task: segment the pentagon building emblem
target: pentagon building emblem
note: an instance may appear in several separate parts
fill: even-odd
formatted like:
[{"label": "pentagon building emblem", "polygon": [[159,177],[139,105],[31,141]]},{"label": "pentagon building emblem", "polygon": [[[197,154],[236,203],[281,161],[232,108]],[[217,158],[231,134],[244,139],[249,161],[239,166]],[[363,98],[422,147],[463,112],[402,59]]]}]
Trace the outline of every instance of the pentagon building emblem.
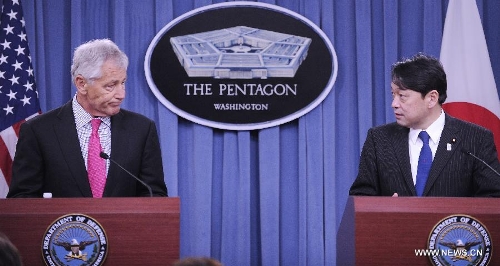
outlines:
[{"label": "pentagon building emblem", "polygon": [[433,265],[488,265],[491,258],[492,250],[492,239],[486,227],[473,217],[465,215],[454,215],[442,219],[431,231],[428,242],[428,249],[431,253],[430,260]]},{"label": "pentagon building emblem", "polygon": [[293,77],[300,65],[305,59],[311,42],[309,38],[243,26],[235,27],[175,37],[170,38],[174,51],[189,77],[204,77],[211,76],[215,78],[244,79],[276,77]]},{"label": "pentagon building emblem", "polygon": [[337,55],[329,37],[313,22],[301,15],[280,6],[250,1],[231,1],[205,6],[192,10],[173,19],[156,34],[145,53],[144,70],[149,87],[158,100],[173,113],[188,120],[202,125],[220,129],[237,130],[254,130],[280,125],[301,117],[317,107],[328,95],[334,86],[338,71]]},{"label": "pentagon building emblem", "polygon": [[104,230],[98,222],[92,218],[83,214],[70,214],[56,219],[48,228],[43,238],[42,247],[42,254],[46,265],[55,266],[80,265],[78,266],[91,265],[103,265],[108,251],[107,245],[108,241]]}]

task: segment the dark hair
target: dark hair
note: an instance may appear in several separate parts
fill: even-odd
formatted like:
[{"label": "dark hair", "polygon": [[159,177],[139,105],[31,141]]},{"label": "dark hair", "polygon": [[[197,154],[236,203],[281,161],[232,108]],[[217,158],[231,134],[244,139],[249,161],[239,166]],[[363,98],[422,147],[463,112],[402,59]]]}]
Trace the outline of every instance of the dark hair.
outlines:
[{"label": "dark hair", "polygon": [[8,238],[6,235],[0,232],[0,266],[21,266],[22,264],[21,257],[18,250],[14,245]]},{"label": "dark hair", "polygon": [[436,90],[439,94],[439,98],[438,100],[439,104],[443,104],[447,97],[447,85],[446,74],[440,61],[434,57],[426,55],[422,53],[418,53],[412,57],[395,63],[392,67],[391,79],[393,83],[403,90],[409,89],[421,93],[423,98],[429,91]]}]

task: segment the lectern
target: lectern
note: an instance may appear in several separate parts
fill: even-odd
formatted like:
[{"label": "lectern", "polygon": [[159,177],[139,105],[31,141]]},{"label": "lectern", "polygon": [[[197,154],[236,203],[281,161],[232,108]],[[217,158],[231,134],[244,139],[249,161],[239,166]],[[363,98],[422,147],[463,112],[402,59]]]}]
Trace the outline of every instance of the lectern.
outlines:
[{"label": "lectern", "polygon": [[[500,265],[500,199],[488,198],[404,197],[375,197],[351,196],[348,200],[337,236],[337,265],[433,265],[431,253],[423,253],[432,251],[429,247],[429,242],[435,245],[439,243],[449,245],[451,258],[459,263],[467,263],[467,259],[472,260],[474,256],[459,256],[473,251],[470,245],[475,244],[474,240],[486,236],[491,243],[490,250],[485,251],[489,261],[489,265]],[[454,223],[462,220],[464,223]]]},{"label": "lectern", "polygon": [[107,238],[107,255],[105,259],[105,265],[170,265],[179,258],[179,239],[180,235],[179,226],[180,219],[179,206],[179,198],[155,197],[151,198],[103,198],[99,199],[89,198],[14,199],[0,199],[0,231],[4,232],[19,250],[23,259],[23,264],[31,266],[46,265],[42,254],[43,240],[49,226],[59,218],[69,214],[81,214],[89,216],[99,223]]}]

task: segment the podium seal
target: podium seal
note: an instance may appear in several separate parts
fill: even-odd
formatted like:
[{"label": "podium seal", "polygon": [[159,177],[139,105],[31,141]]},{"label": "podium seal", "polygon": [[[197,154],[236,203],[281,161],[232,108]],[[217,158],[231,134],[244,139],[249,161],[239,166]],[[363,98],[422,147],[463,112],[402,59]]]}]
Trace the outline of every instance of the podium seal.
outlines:
[{"label": "podium seal", "polygon": [[108,251],[107,245],[108,241],[104,230],[100,224],[94,219],[84,214],[69,214],[58,218],[48,226],[46,233],[44,235],[42,243],[42,254],[46,265],[54,266],[65,265],[103,265]]},{"label": "podium seal", "polygon": [[491,258],[492,248],[492,242],[491,237],[487,229],[479,220],[467,215],[453,215],[445,218],[438,222],[431,232],[428,241],[428,249],[431,255],[430,260],[433,265],[488,265]]}]

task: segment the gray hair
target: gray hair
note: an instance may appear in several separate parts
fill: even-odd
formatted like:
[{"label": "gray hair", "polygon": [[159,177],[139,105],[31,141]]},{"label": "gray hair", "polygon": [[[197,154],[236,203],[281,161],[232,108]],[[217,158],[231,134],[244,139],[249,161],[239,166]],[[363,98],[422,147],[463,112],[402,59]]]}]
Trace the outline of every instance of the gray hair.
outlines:
[{"label": "gray hair", "polygon": [[81,75],[91,83],[102,76],[101,68],[105,61],[112,60],[120,67],[126,70],[128,66],[128,58],[124,52],[120,50],[118,46],[115,43],[108,39],[95,39],[87,42],[77,47],[74,52],[72,65],[71,68],[71,74],[73,82],[77,76]]}]

